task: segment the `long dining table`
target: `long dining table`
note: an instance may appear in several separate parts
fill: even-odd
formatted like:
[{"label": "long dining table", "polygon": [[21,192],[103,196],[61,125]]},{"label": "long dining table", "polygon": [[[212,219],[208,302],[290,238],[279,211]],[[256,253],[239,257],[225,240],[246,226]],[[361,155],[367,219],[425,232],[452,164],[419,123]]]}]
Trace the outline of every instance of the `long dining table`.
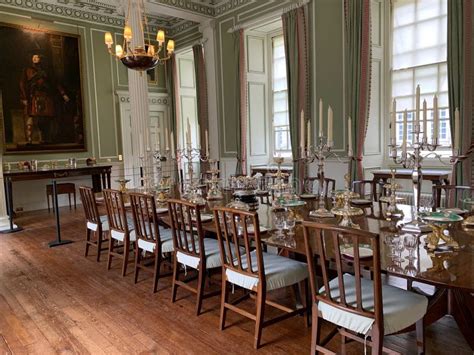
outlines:
[{"label": "long dining table", "polygon": [[[384,242],[386,234],[403,234],[392,222],[386,221],[381,212],[381,205],[376,201],[373,213],[352,218],[354,222],[359,224],[361,229],[380,235],[381,261],[381,268],[384,274],[407,280],[406,286],[418,282],[421,288],[425,285],[430,286],[433,291],[429,296],[429,304],[425,324],[429,325],[446,315],[452,315],[469,346],[474,349],[474,230],[463,229],[460,224],[453,226],[449,233],[460,245],[460,250],[431,253],[425,246],[425,235],[420,235],[420,241],[415,251],[416,259],[411,262],[405,258],[408,254],[407,250],[402,251],[402,262],[394,261],[389,246]],[[301,224],[297,224],[295,231],[294,240],[291,244],[278,242],[273,236],[274,229],[272,215],[272,206],[265,204],[260,204],[258,209],[259,225],[268,231],[260,234],[262,243],[287,251],[302,258],[306,256],[306,252]],[[305,220],[328,224],[338,224],[338,218],[315,218],[309,216],[309,212],[315,208],[317,204],[316,200],[305,200],[306,205],[301,207],[297,211]],[[210,201],[202,208],[202,213],[212,213],[212,207],[225,205],[232,200],[231,192],[226,192],[223,200],[215,201]],[[397,223],[412,221],[411,206],[405,205],[398,205],[404,212],[404,218]],[[212,220],[202,223],[203,230],[211,235],[216,233],[215,222]],[[168,214],[162,214],[161,219],[165,225],[170,225],[170,220]],[[317,254],[317,249],[314,242],[313,251]],[[328,208],[332,202],[327,200]]]}]

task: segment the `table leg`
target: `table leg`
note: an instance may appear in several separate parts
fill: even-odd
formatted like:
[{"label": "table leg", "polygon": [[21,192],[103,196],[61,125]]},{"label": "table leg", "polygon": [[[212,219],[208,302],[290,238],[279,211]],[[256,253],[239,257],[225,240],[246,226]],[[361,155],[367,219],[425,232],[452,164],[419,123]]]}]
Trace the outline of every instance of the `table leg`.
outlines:
[{"label": "table leg", "polygon": [[452,315],[465,339],[470,346],[472,351],[474,348],[474,297],[471,293],[457,289],[452,289],[448,291],[448,311],[450,315]]},{"label": "table leg", "polygon": [[24,229],[14,224],[13,198],[12,186],[12,182],[10,177],[6,177],[4,182],[5,186],[6,199],[7,211],[9,218],[9,229],[4,230],[0,231],[1,234],[12,233],[17,232],[22,230]]},{"label": "table leg", "polygon": [[60,219],[58,201],[57,187],[57,183],[55,179],[52,181],[53,193],[53,206],[55,214],[56,220],[56,233],[57,239],[54,241],[48,243],[49,248],[71,243],[73,242],[70,240],[61,240],[61,232]]}]

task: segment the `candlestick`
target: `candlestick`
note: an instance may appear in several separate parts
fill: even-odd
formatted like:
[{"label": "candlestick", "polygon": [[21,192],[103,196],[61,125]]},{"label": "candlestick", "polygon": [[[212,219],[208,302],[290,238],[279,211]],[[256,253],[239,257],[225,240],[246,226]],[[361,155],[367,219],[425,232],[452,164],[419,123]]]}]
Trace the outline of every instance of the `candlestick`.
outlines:
[{"label": "candlestick", "polygon": [[351,157],[353,156],[352,141],[352,120],[350,116],[349,115],[348,122],[348,156]]},{"label": "candlestick", "polygon": [[460,115],[459,108],[456,108],[455,111],[454,130],[454,148],[453,155],[456,155],[460,148]]},{"label": "candlestick", "polygon": [[310,120],[308,120],[307,125],[307,146],[310,147],[311,145],[311,127]]},{"label": "candlestick", "polygon": [[189,120],[189,116],[187,119],[186,137],[186,143],[187,145],[191,145],[191,130]]},{"label": "candlestick", "polygon": [[168,152],[169,148],[169,134],[167,126],[165,129],[165,148]]},{"label": "candlestick", "polygon": [[323,102],[321,98],[320,97],[319,104],[319,132],[318,137],[322,137],[323,135]]},{"label": "candlestick", "polygon": [[143,137],[142,133],[139,133],[139,151],[140,157],[144,157],[144,150],[143,141]]},{"label": "candlestick", "polygon": [[415,123],[414,130],[415,130],[419,127],[420,115],[420,85],[417,85],[416,89],[415,108]]},{"label": "candlestick", "polygon": [[209,157],[209,143],[208,134],[208,130],[205,130],[205,142],[206,152],[206,156]]},{"label": "candlestick", "polygon": [[300,147],[303,152],[305,148],[305,143],[304,139],[305,135],[304,115],[304,111],[302,109],[300,119]]},{"label": "candlestick", "polygon": [[426,140],[427,138],[427,103],[425,99],[423,102],[423,139]]},{"label": "candlestick", "polygon": [[391,143],[394,144],[396,143],[396,101],[397,100],[393,99],[392,108],[392,112],[390,129],[391,135]]},{"label": "candlestick", "polygon": [[402,150],[402,154],[405,155],[406,155],[407,149],[407,127],[408,129],[407,120],[407,109],[405,109],[403,116],[403,131]]},{"label": "candlestick", "polygon": [[432,141],[433,143],[437,140],[438,136],[439,117],[438,114],[438,99],[436,95],[435,95],[433,99],[433,132]]},{"label": "candlestick", "polygon": [[328,124],[327,137],[328,145],[332,147],[333,143],[333,111],[330,105],[328,108]]}]

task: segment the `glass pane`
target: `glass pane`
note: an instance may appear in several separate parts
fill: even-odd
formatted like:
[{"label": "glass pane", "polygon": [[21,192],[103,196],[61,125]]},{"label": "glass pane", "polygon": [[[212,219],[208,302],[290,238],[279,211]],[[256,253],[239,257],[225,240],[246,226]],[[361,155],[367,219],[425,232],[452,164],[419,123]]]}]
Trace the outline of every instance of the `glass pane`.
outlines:
[{"label": "glass pane", "polygon": [[394,8],[394,14],[393,19],[395,27],[396,27],[415,22],[415,2],[408,0],[401,0],[399,1],[393,2]]},{"label": "glass pane", "polygon": [[278,112],[274,114],[274,123],[273,121],[274,126],[278,126],[287,125],[289,124],[288,112]]},{"label": "glass pane", "polygon": [[423,67],[415,69],[415,83],[420,86],[421,92],[433,92],[431,93],[437,92],[438,88],[438,65],[432,65],[434,66]]}]

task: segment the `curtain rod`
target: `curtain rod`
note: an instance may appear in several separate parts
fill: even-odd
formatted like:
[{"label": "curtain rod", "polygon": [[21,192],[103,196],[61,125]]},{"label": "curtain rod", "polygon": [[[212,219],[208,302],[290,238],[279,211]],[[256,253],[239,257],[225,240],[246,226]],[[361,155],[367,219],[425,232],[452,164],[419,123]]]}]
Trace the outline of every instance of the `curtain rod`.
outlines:
[{"label": "curtain rod", "polygon": [[[271,16],[276,16],[280,15],[280,16],[288,12],[308,4],[312,1],[310,0],[302,0],[294,3],[288,6],[273,12],[266,16],[265,15],[265,19],[270,17]],[[236,25],[232,27],[227,30],[227,33],[232,33],[249,27],[255,25],[257,22],[263,18],[261,18],[256,20],[241,23]]]}]

